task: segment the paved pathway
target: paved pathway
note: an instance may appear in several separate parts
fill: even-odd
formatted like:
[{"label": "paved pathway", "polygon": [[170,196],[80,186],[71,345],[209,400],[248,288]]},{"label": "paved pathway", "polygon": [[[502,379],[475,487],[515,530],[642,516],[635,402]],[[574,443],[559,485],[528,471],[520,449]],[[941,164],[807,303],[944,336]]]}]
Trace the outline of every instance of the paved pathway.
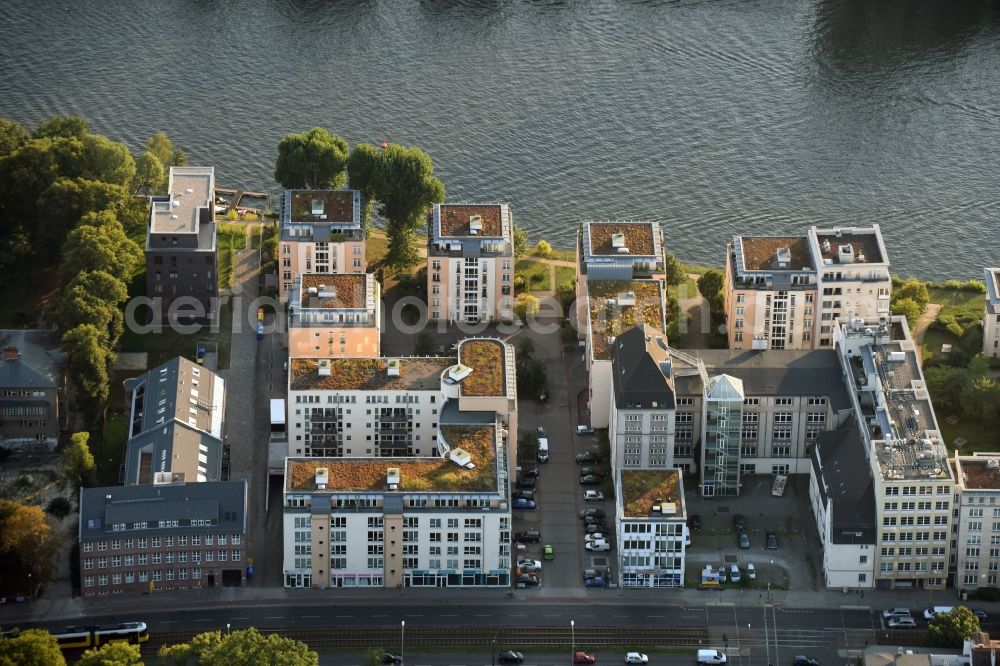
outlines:
[{"label": "paved pathway", "polygon": [[[686,288],[686,283],[679,286],[679,304],[682,311],[688,314],[687,330],[682,337],[682,341],[677,341],[682,349],[709,349],[707,325],[710,325],[710,307],[707,301],[695,287],[694,293],[683,293],[691,290]],[[699,275],[690,273],[687,277],[697,281]]]},{"label": "paved pathway", "polygon": [[924,336],[930,324],[934,322],[943,306],[936,303],[929,303],[925,311],[919,318],[914,329],[913,337],[916,347],[918,358],[920,357],[920,349],[923,343]]}]

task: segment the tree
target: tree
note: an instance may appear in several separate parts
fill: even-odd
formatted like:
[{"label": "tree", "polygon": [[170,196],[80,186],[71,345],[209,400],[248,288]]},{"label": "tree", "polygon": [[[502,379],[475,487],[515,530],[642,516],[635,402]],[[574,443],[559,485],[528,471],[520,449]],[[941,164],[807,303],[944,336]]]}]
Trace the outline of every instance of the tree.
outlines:
[{"label": "tree", "polygon": [[703,274],[698,280],[697,284],[700,293],[709,303],[714,308],[718,308],[721,303],[721,295],[724,285],[724,275],[719,269],[710,269]]},{"label": "tree", "polygon": [[552,248],[550,243],[543,239],[539,240],[535,248],[534,254],[540,257],[545,258],[551,257],[552,253]]},{"label": "tree", "polygon": [[982,425],[989,428],[1000,426],[1000,387],[999,383],[986,376],[974,376],[961,391],[961,400],[966,416],[980,421]]},{"label": "tree", "polygon": [[515,258],[520,258],[528,253],[528,244],[529,236],[527,230],[524,229],[515,225],[513,231],[513,249]]},{"label": "tree", "polygon": [[685,266],[670,252],[664,252],[664,265],[667,284],[677,286],[684,283],[687,278]]},{"label": "tree", "polygon": [[76,666],[142,666],[141,654],[139,645],[117,642],[106,644],[100,647],[87,650],[76,663]]},{"label": "tree", "polygon": [[78,175],[84,178],[125,186],[132,182],[136,172],[136,163],[125,145],[119,142],[115,142],[102,135],[91,134],[86,136],[82,139],[83,145],[79,167],[81,171]]},{"label": "tree", "polygon": [[65,666],[66,661],[54,636],[47,631],[40,629],[32,629],[21,632],[12,638],[3,638],[0,633],[0,666]]},{"label": "tree", "polygon": [[78,490],[92,480],[95,467],[94,457],[89,447],[89,432],[76,432],[71,437],[71,441],[62,454],[62,470],[64,475],[72,484],[74,489]]},{"label": "tree", "polygon": [[48,582],[55,571],[59,550],[59,538],[50,521],[41,507],[23,504],[12,500],[0,499],[0,571],[4,571],[4,577],[0,579],[0,595],[7,596],[29,592],[34,593],[34,589]]},{"label": "tree", "polygon": [[516,297],[514,305],[514,315],[524,320],[537,315],[540,310],[540,302],[538,298],[527,293],[522,293]]},{"label": "tree", "polygon": [[6,155],[12,152],[30,140],[30,136],[26,129],[19,123],[0,117],[0,156]]},{"label": "tree", "polygon": [[67,284],[80,274],[89,272],[100,271],[124,280],[129,280],[134,272],[144,261],[143,250],[127,236],[121,224],[110,210],[97,213],[90,213],[81,220],[79,226],[71,231],[62,247],[63,264],[59,267],[63,282]]},{"label": "tree", "polygon": [[538,399],[546,392],[547,382],[546,366],[541,360],[525,357],[518,357],[516,364],[517,383],[518,393],[523,396],[528,396]]},{"label": "tree", "polygon": [[533,339],[525,336],[519,343],[517,347],[517,358],[522,358],[529,359],[533,357],[536,347]]},{"label": "tree", "polygon": [[69,374],[80,391],[84,408],[90,418],[96,418],[108,397],[110,389],[109,371],[110,363],[114,356],[105,345],[104,336],[98,328],[91,324],[82,324],[65,332],[62,339],[63,349],[69,356]]},{"label": "tree", "polygon": [[82,139],[91,133],[91,128],[84,118],[77,116],[57,116],[43,123],[36,128],[33,134],[33,138],[70,138]]},{"label": "tree", "polygon": [[123,331],[124,320],[120,307],[128,298],[127,288],[123,281],[103,271],[89,271],[77,274],[68,284],[64,290],[58,313],[62,330],[69,330],[81,324],[92,324],[102,332],[102,338],[108,349],[114,349]]},{"label": "tree", "polygon": [[254,628],[223,634],[217,631],[196,635],[189,643],[162,647],[160,653],[161,661],[179,665],[198,663],[203,666],[231,666],[235,664],[272,664],[278,666],[318,666],[318,655],[304,643],[272,634],[265,637]]},{"label": "tree", "polygon": [[139,192],[143,188],[153,192],[159,192],[165,189],[167,178],[165,166],[156,155],[147,150],[139,159],[136,163],[136,174],[134,179],[132,188],[134,194]]},{"label": "tree", "polygon": [[46,512],[59,519],[65,518],[72,510],[72,505],[69,500],[61,496],[56,496],[46,505]]},{"label": "tree", "polygon": [[917,302],[910,298],[901,298],[893,302],[891,309],[893,315],[902,315],[906,317],[909,326],[911,330],[915,327],[922,311],[921,307]]},{"label": "tree", "polygon": [[414,354],[418,356],[432,356],[437,350],[434,336],[427,331],[421,331],[416,337]]},{"label": "tree", "polygon": [[915,325],[916,318],[925,311],[930,299],[929,292],[926,284],[914,278],[909,278],[893,289],[892,298],[893,304],[900,300],[911,299],[917,304],[918,308],[917,316],[911,321],[911,326]]},{"label": "tree", "polygon": [[414,147],[407,148],[397,144],[389,144],[382,151],[382,167],[379,172],[378,194],[381,214],[387,219],[388,252],[385,262],[390,266],[410,266],[418,260],[419,254],[414,245],[414,232],[423,221],[432,204],[443,201],[445,194],[444,184],[433,175],[433,165],[430,157],[421,149]]},{"label": "tree", "polygon": [[146,153],[151,154],[157,158],[161,165],[167,166],[172,164],[172,160],[174,156],[174,149],[171,141],[164,132],[160,131],[147,139],[145,143]]},{"label": "tree", "polygon": [[362,195],[362,219],[367,233],[370,229],[370,220],[374,202],[378,195],[380,183],[380,172],[382,165],[382,160],[380,151],[370,144],[362,143],[356,145],[351,151],[347,161],[346,166],[350,187],[360,191]]},{"label": "tree", "polygon": [[947,366],[932,366],[924,368],[924,378],[933,403],[937,409],[954,414],[961,414],[963,409],[961,398],[962,393],[969,380],[969,375],[965,368],[955,368]]},{"label": "tree", "polygon": [[4,157],[0,158],[0,204],[6,213],[8,220],[19,220],[30,232],[34,227],[34,222],[37,216],[36,203],[40,194],[60,175],[60,167],[56,147],[56,143],[66,140],[46,139],[32,139]]},{"label": "tree", "polygon": [[326,129],[314,128],[304,133],[286,135],[279,144],[274,177],[283,187],[290,189],[311,189],[334,188],[342,186],[345,178],[344,169],[347,161],[349,146],[346,140],[339,136],[331,135]]},{"label": "tree", "polygon": [[127,209],[131,198],[127,190],[123,187],[98,181],[79,178],[59,178],[40,194],[37,200],[38,222],[36,229],[36,238],[39,254],[50,261],[58,260],[61,249],[70,231],[88,214],[109,210],[116,214]]},{"label": "tree", "polygon": [[927,632],[927,641],[929,646],[938,647],[961,648],[965,639],[979,632],[980,628],[979,618],[966,606],[956,606],[949,612],[936,614],[930,621]]}]

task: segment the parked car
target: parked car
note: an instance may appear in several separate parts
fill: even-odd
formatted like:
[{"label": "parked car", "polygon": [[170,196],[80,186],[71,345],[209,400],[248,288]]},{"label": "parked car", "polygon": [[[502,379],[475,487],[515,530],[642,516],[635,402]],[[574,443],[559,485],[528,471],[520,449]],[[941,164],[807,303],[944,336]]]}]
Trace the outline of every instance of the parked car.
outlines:
[{"label": "parked car", "polygon": [[527,489],[534,489],[537,483],[535,478],[525,478],[521,477],[517,482],[518,488]]},{"label": "parked car", "polygon": [[603,477],[598,475],[586,475],[580,477],[580,485],[598,485],[602,483]]},{"label": "parked car", "polygon": [[753,563],[748,563],[746,568],[747,578],[752,581],[757,578],[755,567]]},{"label": "parked car", "polygon": [[684,542],[685,546],[691,546],[691,530],[687,525],[683,525],[683,532]]},{"label": "parked car", "polygon": [[535,467],[536,468],[529,468],[521,470],[521,479],[536,479],[540,478],[540,472],[539,468]]},{"label": "parked car", "polygon": [[526,565],[530,565],[535,567],[540,570],[542,569],[542,562],[538,560],[530,559],[522,559],[517,562],[518,567]]},{"label": "parked car", "polygon": [[766,534],[766,549],[770,550],[774,550],[778,549],[778,542],[777,537],[775,532],[769,531]]},{"label": "parked car", "polygon": [[524,660],[524,655],[521,653],[513,650],[509,650],[499,654],[497,658],[498,662],[502,664],[510,664],[508,663],[521,664]]},{"label": "parked car", "polygon": [[923,611],[923,615],[924,619],[931,620],[938,614],[948,613],[952,610],[952,606],[937,606],[933,607],[929,607]]},{"label": "parked car", "polygon": [[537,508],[536,503],[532,500],[527,499],[523,497],[519,497],[513,500],[513,508],[518,509],[533,510]]},{"label": "parked car", "polygon": [[586,490],[584,496],[584,501],[603,501],[604,497],[602,492],[594,490]]},{"label": "parked car", "polygon": [[541,567],[537,567],[533,564],[529,564],[518,564],[518,570],[520,574],[539,574],[541,571]]},{"label": "parked car", "polygon": [[579,453],[575,456],[575,460],[578,464],[589,463],[595,463],[598,461],[598,457],[595,453],[588,451]]},{"label": "parked car", "polygon": [[740,549],[750,549],[750,543],[748,534],[744,531],[740,531],[738,537],[738,544]]},{"label": "parked car", "polygon": [[733,524],[735,529],[739,531],[744,531],[746,528],[746,517],[742,514],[734,514],[733,519]]},{"label": "parked car", "polygon": [[892,629],[909,629],[916,628],[916,621],[911,617],[893,617],[888,620],[888,627]]},{"label": "parked car", "polygon": [[971,609],[972,611],[979,619],[984,621],[989,619],[989,615],[985,610],[981,609]]},{"label": "parked car", "polygon": [[737,564],[733,563],[730,566],[730,581],[734,583],[740,582],[741,576],[739,568]]},{"label": "parked car", "polygon": [[715,649],[699,649],[697,653],[696,662],[700,664],[712,665],[723,664],[727,662],[727,656],[719,650]]},{"label": "parked car", "polygon": [[535,500],[534,491],[530,490],[515,490],[512,494],[512,500],[520,499]]},{"label": "parked car", "polygon": [[536,433],[538,438],[547,438],[547,434],[543,426],[537,426],[536,429]]},{"label": "parked car", "polygon": [[649,660],[648,656],[642,653],[638,652],[627,652],[625,659],[625,664],[648,664]]},{"label": "parked car", "polygon": [[907,608],[890,608],[882,611],[882,617],[887,619],[897,617],[911,617],[911,611]]},{"label": "parked car", "polygon": [[596,654],[592,652],[590,653],[585,652],[581,651],[577,651],[574,656],[573,660],[573,664],[592,664],[596,663]]},{"label": "parked car", "polygon": [[702,524],[701,516],[697,514],[692,514],[694,515],[689,516],[687,523],[691,530],[700,531]]},{"label": "parked car", "polygon": [[517,584],[527,586],[539,586],[542,584],[537,577],[529,575],[519,575],[516,581]]},{"label": "parked car", "polygon": [[579,471],[580,476],[593,475],[598,475],[603,476],[601,469],[596,466],[582,466]]},{"label": "parked car", "polygon": [[588,508],[581,511],[579,515],[580,519],[585,519],[588,517],[596,518],[597,517],[603,518],[605,514],[603,510],[598,508]]},{"label": "parked car", "polygon": [[606,552],[610,551],[611,547],[609,542],[605,540],[596,540],[585,543],[585,548],[587,551],[594,552]]},{"label": "parked car", "polygon": [[550,545],[546,545],[543,549],[543,559],[548,560],[554,560],[554,548]]},{"label": "parked car", "polygon": [[599,514],[591,515],[587,515],[582,517],[584,524],[588,524],[603,523],[606,519],[602,510]]},{"label": "parked car", "polygon": [[594,569],[585,569],[582,573],[583,580],[600,576],[600,572]]},{"label": "parked car", "polygon": [[595,434],[594,429],[589,427],[585,425],[577,425],[577,435],[590,435]]},{"label": "parked car", "polygon": [[605,534],[601,533],[595,533],[591,534],[585,534],[585,542],[589,542],[599,540],[606,540]]},{"label": "parked car", "polygon": [[403,664],[403,657],[387,652],[385,652],[382,657],[381,664]]},{"label": "parked car", "polygon": [[541,539],[540,531],[534,530],[526,530],[526,531],[515,533],[515,541],[526,543],[539,543]]},{"label": "parked car", "polygon": [[793,666],[819,666],[818,660],[803,655],[799,655],[794,657]]},{"label": "parked car", "polygon": [[607,583],[605,578],[601,576],[599,576],[592,578],[585,580],[585,586],[589,588],[601,588],[606,587]]},{"label": "parked car", "polygon": [[592,524],[585,526],[585,534],[588,535],[606,532],[608,527],[602,523],[600,524]]}]

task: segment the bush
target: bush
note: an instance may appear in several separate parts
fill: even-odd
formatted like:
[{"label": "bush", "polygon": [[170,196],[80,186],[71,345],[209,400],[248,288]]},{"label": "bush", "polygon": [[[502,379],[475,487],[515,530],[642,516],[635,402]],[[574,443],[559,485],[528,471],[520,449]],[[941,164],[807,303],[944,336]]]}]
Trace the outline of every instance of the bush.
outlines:
[{"label": "bush", "polygon": [[60,519],[64,518],[72,511],[72,505],[65,497],[59,496],[52,499],[48,504],[46,508],[47,512]]},{"label": "bush", "polygon": [[522,291],[525,287],[526,282],[523,275],[515,275],[514,280],[514,289],[517,291]]},{"label": "bush", "polygon": [[543,281],[545,277],[542,273],[532,273],[529,280],[533,283],[539,283]]},{"label": "bush", "polygon": [[557,292],[557,297],[562,307],[564,312],[568,312],[576,297],[575,281],[565,281],[558,285]]},{"label": "bush", "polygon": [[946,326],[946,330],[957,337],[962,337],[964,333],[963,327],[954,321]]},{"label": "bush", "polygon": [[540,240],[537,244],[535,248],[534,254],[539,257],[546,258],[551,257],[552,253],[552,248],[549,242],[545,240]]}]

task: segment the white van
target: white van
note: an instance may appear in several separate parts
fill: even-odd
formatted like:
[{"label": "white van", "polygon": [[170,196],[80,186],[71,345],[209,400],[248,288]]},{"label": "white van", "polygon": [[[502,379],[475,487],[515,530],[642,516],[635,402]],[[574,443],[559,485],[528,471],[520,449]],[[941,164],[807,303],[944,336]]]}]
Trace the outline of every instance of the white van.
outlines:
[{"label": "white van", "polygon": [[723,664],[727,662],[727,656],[722,652],[716,649],[699,649],[697,653],[697,664]]},{"label": "white van", "polygon": [[925,619],[929,620],[934,618],[936,615],[941,614],[948,613],[952,611],[952,607],[948,606],[936,606],[925,609],[923,614]]},{"label": "white van", "polygon": [[538,441],[537,462],[542,463],[547,463],[549,460],[549,448],[547,438],[540,438]]}]

